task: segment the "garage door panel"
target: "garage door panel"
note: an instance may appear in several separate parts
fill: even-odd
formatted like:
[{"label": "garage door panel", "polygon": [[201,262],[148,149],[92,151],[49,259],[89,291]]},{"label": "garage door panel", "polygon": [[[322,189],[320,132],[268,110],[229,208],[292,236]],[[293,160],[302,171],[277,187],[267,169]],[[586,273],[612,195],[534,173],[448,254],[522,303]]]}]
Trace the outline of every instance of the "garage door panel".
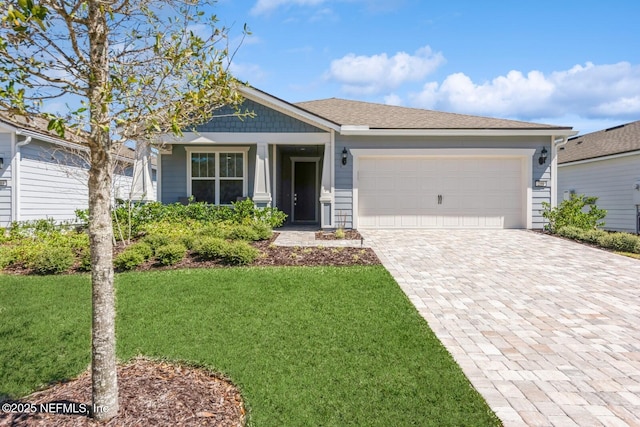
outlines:
[{"label": "garage door panel", "polygon": [[523,206],[525,202],[522,175],[522,162],[520,158],[432,158],[418,157],[409,159],[361,158],[358,179],[359,192],[358,201],[358,225],[363,228],[521,228],[525,226]]}]

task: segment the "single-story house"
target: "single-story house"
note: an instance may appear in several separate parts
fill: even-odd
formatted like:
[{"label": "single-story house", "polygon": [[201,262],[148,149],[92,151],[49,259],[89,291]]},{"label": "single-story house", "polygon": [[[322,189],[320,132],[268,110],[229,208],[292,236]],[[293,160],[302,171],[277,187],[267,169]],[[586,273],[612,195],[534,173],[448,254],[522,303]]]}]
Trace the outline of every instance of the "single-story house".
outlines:
[{"label": "single-story house", "polygon": [[[12,222],[50,218],[56,221],[71,221],[75,219],[75,210],[88,208],[88,191],[87,182],[88,170],[87,155],[88,149],[77,136],[71,135],[65,140],[47,130],[48,121],[41,118],[2,114],[0,118],[0,228],[6,227]],[[114,171],[113,198],[155,200],[155,164],[155,157],[149,156],[137,155],[135,150],[123,145],[116,155],[116,166]]]},{"label": "single-story house", "polygon": [[558,152],[558,171],[559,177],[558,198],[562,200],[569,197],[571,193],[598,197],[597,206],[608,211],[605,221],[605,229],[617,231],[640,233],[640,120],[572,138]]},{"label": "single-story house", "polygon": [[287,213],[291,224],[313,224],[323,228],[542,228],[541,202],[556,203],[556,148],[577,132],[567,127],[449,113],[338,99],[334,98],[293,104],[251,87],[243,87],[244,108],[254,112],[256,117],[241,119],[223,114],[178,138],[166,137],[158,161],[158,199],[166,204],[183,201],[189,197],[217,204],[226,204],[248,196],[259,206],[274,206]]}]

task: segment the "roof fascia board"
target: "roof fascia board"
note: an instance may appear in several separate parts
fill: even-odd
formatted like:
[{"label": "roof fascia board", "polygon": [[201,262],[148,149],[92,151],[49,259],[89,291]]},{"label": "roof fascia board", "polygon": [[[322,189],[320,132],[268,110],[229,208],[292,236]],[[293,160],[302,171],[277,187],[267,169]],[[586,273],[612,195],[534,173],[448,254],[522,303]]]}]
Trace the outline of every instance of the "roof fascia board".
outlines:
[{"label": "roof fascia board", "polygon": [[365,136],[551,136],[571,136],[578,133],[570,129],[470,129],[365,129],[361,127],[347,126],[342,126],[339,133],[346,136],[356,136],[360,135]]},{"label": "roof fascia board", "polygon": [[173,144],[216,144],[220,145],[227,144],[252,144],[261,142],[271,144],[286,144],[307,145],[325,144],[330,141],[330,132],[304,133],[257,133],[249,132],[245,133],[241,132],[185,132],[181,138],[174,137],[166,142]]},{"label": "roof fascia board", "polygon": [[46,135],[38,132],[25,129],[17,129],[15,134],[26,136],[31,136],[32,138],[69,148],[75,149],[88,152],[89,148],[85,146],[78,144],[66,141],[58,138]]},{"label": "roof fascia board", "polygon": [[611,160],[619,158],[627,157],[636,155],[640,155],[640,150],[637,150],[628,152],[602,156],[593,158],[562,163],[557,165],[559,167],[572,166],[577,165],[591,163],[599,161]]},{"label": "roof fascia board", "polygon": [[[25,136],[42,141],[54,144],[63,147],[84,152],[90,152],[89,147],[85,146],[75,143],[62,140],[57,138],[44,135],[40,133],[28,130],[21,129],[17,129],[16,132],[17,135]],[[114,153],[114,158],[118,161],[130,163],[134,163],[135,159],[130,158],[119,155]]]},{"label": "roof fascia board", "polygon": [[311,113],[285,101],[281,100],[266,93],[247,86],[242,86],[239,90],[245,98],[249,99],[274,109],[284,114],[291,116],[308,124],[324,129],[328,131],[331,130],[339,131],[340,127],[336,124]]}]

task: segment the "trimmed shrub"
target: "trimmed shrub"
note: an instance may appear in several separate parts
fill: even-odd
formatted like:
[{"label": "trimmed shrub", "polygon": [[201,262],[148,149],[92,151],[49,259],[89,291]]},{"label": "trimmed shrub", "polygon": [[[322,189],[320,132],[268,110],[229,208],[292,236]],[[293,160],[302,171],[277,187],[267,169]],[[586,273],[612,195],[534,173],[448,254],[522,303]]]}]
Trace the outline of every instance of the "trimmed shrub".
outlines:
[{"label": "trimmed shrub", "polygon": [[256,229],[250,225],[239,224],[241,225],[234,225],[230,226],[227,233],[226,238],[233,240],[238,240],[253,241],[260,240],[260,237]]},{"label": "trimmed shrub", "polygon": [[198,254],[201,258],[209,260],[218,259],[223,257],[227,243],[225,240],[217,237],[207,237],[209,236],[200,238],[195,244],[194,247],[194,252]]},{"label": "trimmed shrub", "polygon": [[267,240],[271,238],[273,233],[272,229],[268,224],[261,222],[255,222],[252,226],[254,230],[257,234],[257,239],[255,240]]},{"label": "trimmed shrub", "polygon": [[208,224],[201,228],[198,233],[199,236],[220,238],[224,239],[228,232],[228,225],[225,223],[216,223],[212,224]]},{"label": "trimmed shrub", "polygon": [[90,250],[86,249],[81,252],[79,256],[80,261],[78,267],[79,271],[90,271],[92,267]]},{"label": "trimmed shrub", "polygon": [[177,263],[183,259],[186,255],[187,249],[183,244],[179,243],[171,243],[160,247],[156,249],[155,254],[156,259],[160,264],[168,266],[173,265]]},{"label": "trimmed shrub", "polygon": [[116,256],[114,260],[114,266],[119,270],[132,270],[143,264],[145,261],[143,255],[135,251],[127,251],[125,250]]},{"label": "trimmed shrub", "polygon": [[11,247],[7,246],[0,246],[0,271],[11,265],[16,261],[14,252]]},{"label": "trimmed shrub", "polygon": [[159,247],[167,245],[171,243],[172,239],[168,235],[162,234],[149,234],[142,239],[142,243],[143,242],[148,245],[152,252],[152,256]]},{"label": "trimmed shrub", "polygon": [[131,270],[136,268],[141,265],[153,255],[153,252],[150,246],[145,242],[139,242],[128,247],[114,258],[114,267],[120,270]]},{"label": "trimmed shrub", "polygon": [[75,255],[70,247],[52,247],[48,246],[36,253],[29,263],[29,267],[37,274],[43,275],[64,273],[70,269],[75,264]]},{"label": "trimmed shrub", "polygon": [[233,242],[228,242],[222,259],[225,264],[236,265],[246,265],[252,263],[259,255],[260,251],[244,241],[235,241]]},{"label": "trimmed shrub", "polygon": [[584,232],[584,230],[574,226],[564,226],[557,230],[557,234],[563,237],[569,238],[571,239],[582,240]]},{"label": "trimmed shrub", "polygon": [[197,244],[195,251],[201,258],[211,260],[217,259],[225,264],[234,265],[244,265],[249,264],[255,260],[259,255],[260,251],[253,247],[247,242],[242,240],[229,242],[223,239],[212,237],[203,237]]},{"label": "trimmed shrub", "polygon": [[191,234],[192,235],[186,235],[179,238],[178,243],[182,244],[183,245],[189,250],[193,250],[195,246],[197,241],[197,237],[195,235]]},{"label": "trimmed shrub", "polygon": [[600,246],[617,251],[624,252],[635,252],[637,243],[639,239],[637,236],[627,233],[610,233],[600,238],[598,242]]},{"label": "trimmed shrub", "polygon": [[591,244],[597,245],[600,239],[609,234],[609,233],[603,230],[597,229],[595,230],[587,230],[583,232],[582,236],[582,240]]}]

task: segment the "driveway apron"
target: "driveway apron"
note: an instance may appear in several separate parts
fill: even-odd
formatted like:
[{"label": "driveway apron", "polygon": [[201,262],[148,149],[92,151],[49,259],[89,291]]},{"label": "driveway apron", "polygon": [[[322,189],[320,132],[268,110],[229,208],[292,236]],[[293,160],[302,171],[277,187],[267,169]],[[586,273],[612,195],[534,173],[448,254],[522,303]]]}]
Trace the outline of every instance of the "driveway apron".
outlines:
[{"label": "driveway apron", "polygon": [[640,426],[640,261],[532,231],[515,230],[361,230],[366,244],[371,246],[405,293],[461,367],[470,381],[506,426]]}]

